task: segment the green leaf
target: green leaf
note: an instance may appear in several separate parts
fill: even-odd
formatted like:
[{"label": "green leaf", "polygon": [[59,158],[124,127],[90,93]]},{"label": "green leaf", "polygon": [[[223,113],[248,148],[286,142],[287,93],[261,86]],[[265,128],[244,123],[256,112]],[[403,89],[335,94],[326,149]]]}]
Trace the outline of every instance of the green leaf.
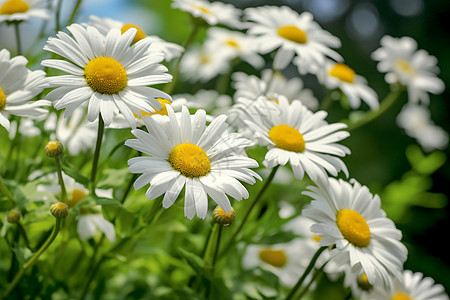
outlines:
[{"label": "green leaf", "polygon": [[111,169],[105,170],[101,179],[98,183],[97,186],[100,188],[115,188],[125,182],[131,175],[127,168],[123,168],[121,169]]},{"label": "green leaf", "polygon": [[0,200],[0,212],[4,211],[8,211],[12,209],[13,207],[14,209],[14,205],[10,202],[12,201],[6,200]]},{"label": "green leaf", "polygon": [[31,258],[33,254],[30,249],[29,249],[25,247],[14,246],[12,249],[12,250],[15,254],[18,261],[21,266],[22,266]]},{"label": "green leaf", "polygon": [[415,170],[421,174],[426,175],[430,175],[442,166],[443,166],[446,160],[446,155],[440,151],[436,151],[432,153],[427,156],[425,156],[419,146],[414,144],[407,147],[406,151],[406,155],[410,163],[414,170]]},{"label": "green leaf", "polygon": [[89,186],[89,184],[90,180],[79,171],[76,167],[72,165],[67,162],[64,162],[62,165],[62,170],[69,176],[75,179],[77,183],[79,183],[85,186],[85,187]]}]

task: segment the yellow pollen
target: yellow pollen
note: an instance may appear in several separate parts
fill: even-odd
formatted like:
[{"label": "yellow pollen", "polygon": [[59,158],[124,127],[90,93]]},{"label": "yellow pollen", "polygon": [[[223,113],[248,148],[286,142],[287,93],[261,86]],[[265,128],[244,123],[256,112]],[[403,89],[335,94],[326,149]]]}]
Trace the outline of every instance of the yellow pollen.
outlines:
[{"label": "yellow pollen", "polygon": [[365,219],[357,212],[353,210],[347,209],[343,209],[337,212],[336,218],[336,222],[338,227],[344,238],[352,244],[358,247],[365,247],[369,245],[371,236],[370,229]]},{"label": "yellow pollen", "polygon": [[8,15],[18,13],[22,13],[26,12],[30,9],[29,8],[28,4],[23,1],[19,0],[9,0],[2,5],[0,9],[0,14],[3,15]]},{"label": "yellow pollen", "polygon": [[356,75],[354,70],[347,66],[347,65],[339,63],[336,63],[332,69],[329,72],[330,75],[337,78],[342,81],[350,83],[354,82],[355,75]]},{"label": "yellow pollen", "polygon": [[226,44],[232,47],[239,48],[239,44],[234,40],[232,39],[228,39],[226,42]]},{"label": "yellow pollen", "polygon": [[146,36],[146,34],[137,26],[130,24],[125,24],[121,29],[121,33],[124,34],[128,29],[133,28],[137,29],[137,32],[132,42],[133,44],[145,38]]},{"label": "yellow pollen", "polygon": [[174,147],[169,155],[169,161],[173,168],[179,172],[186,177],[192,178],[196,178],[204,176],[208,174],[211,170],[210,161],[205,151],[198,146],[194,144],[188,143],[183,143]]},{"label": "yellow pollen", "polygon": [[287,262],[287,258],[283,250],[277,250],[265,249],[260,251],[259,256],[262,261],[276,267],[280,268],[284,266]]},{"label": "yellow pollen", "polygon": [[6,104],[6,96],[3,91],[1,87],[0,88],[0,111],[1,111],[5,108]]},{"label": "yellow pollen", "polygon": [[414,75],[416,72],[414,68],[412,67],[408,61],[401,59],[399,59],[395,61],[395,65],[397,68],[410,75]]},{"label": "yellow pollen", "polygon": [[79,202],[85,198],[86,197],[86,193],[80,190],[76,189],[72,192],[72,197],[67,203],[70,208],[74,206]]},{"label": "yellow pollen", "polygon": [[371,290],[373,286],[369,282],[366,274],[362,274],[357,277],[357,283],[359,287],[360,288],[365,291],[367,291]]},{"label": "yellow pollen", "polygon": [[305,142],[302,134],[298,130],[293,127],[287,126],[289,125],[278,125],[271,128],[268,134],[270,138],[275,144],[279,148],[289,151],[296,152],[303,152],[305,148]]},{"label": "yellow pollen", "polygon": [[277,32],[279,36],[280,36],[286,39],[299,44],[303,44],[307,42],[307,37],[306,33],[297,27],[293,25],[288,25],[290,26],[283,26],[279,28]]},{"label": "yellow pollen", "polygon": [[392,296],[391,300],[414,300],[405,293],[399,293],[397,294],[393,297]]},{"label": "yellow pollen", "polygon": [[51,141],[49,142],[48,142],[46,146],[48,150],[52,151],[56,150],[60,147],[60,143],[57,141]]},{"label": "yellow pollen", "polygon": [[202,54],[200,57],[200,63],[203,64],[208,64],[211,60],[210,56],[206,54]]},{"label": "yellow pollen", "polygon": [[84,74],[86,79],[87,84],[95,91],[102,94],[116,94],[123,90],[127,85],[127,80],[128,82],[126,71],[120,63],[114,59],[109,57],[98,57],[93,59],[86,65]]}]

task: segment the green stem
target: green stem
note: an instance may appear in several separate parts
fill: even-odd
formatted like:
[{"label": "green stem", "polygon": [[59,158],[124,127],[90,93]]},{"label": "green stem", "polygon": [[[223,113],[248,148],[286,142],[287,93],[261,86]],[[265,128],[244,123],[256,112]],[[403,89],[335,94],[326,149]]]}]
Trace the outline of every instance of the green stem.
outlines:
[{"label": "green stem", "polygon": [[178,59],[176,63],[173,75],[172,81],[168,83],[167,84],[164,90],[167,94],[171,94],[174,88],[179,76],[180,70],[180,64],[183,57],[189,47],[193,42],[199,31],[201,27],[201,25],[197,23],[194,23],[194,27],[188,38],[183,46],[184,47],[184,51],[183,52]]},{"label": "green stem", "polygon": [[100,153],[100,149],[101,147],[104,130],[104,122],[102,117],[100,113],[99,115],[98,130],[96,143],[96,147],[95,149],[93,162],[91,174],[91,195],[94,196],[96,195],[95,191],[96,183],[96,176],[97,172]]},{"label": "green stem", "polygon": [[333,101],[332,95],[333,91],[329,90],[327,90],[325,97],[322,99],[321,104],[319,110],[326,110],[332,105]]},{"label": "green stem", "polygon": [[55,21],[56,25],[55,30],[57,34],[59,32],[61,27],[60,26],[60,22],[61,8],[63,0],[58,0],[58,1],[55,13]]},{"label": "green stem", "polygon": [[221,254],[225,253],[230,247],[245,224],[252,210],[260,199],[269,185],[272,181],[279,167],[279,165],[273,168],[269,176],[261,189],[250,205],[239,226],[228,241],[221,252]]},{"label": "green stem", "polygon": [[314,255],[309,264],[302,275],[299,279],[295,286],[292,288],[290,292],[286,298],[286,300],[292,299],[292,298],[299,288],[300,288],[307,276],[314,267],[317,260],[321,253],[329,247],[324,247],[319,248]]},{"label": "green stem", "polygon": [[58,234],[59,231],[61,226],[62,218],[56,218],[56,222],[55,226],[51,235],[42,246],[27,263],[23,265],[23,266],[15,276],[13,280],[8,287],[3,295],[6,299],[6,297],[15,287],[21,279],[27,270],[33,266],[36,262],[40,256],[51,244],[55,239]]},{"label": "green stem", "polygon": [[2,176],[0,176],[0,190],[4,193],[6,197],[15,207],[16,203],[12,195],[9,191],[5,184],[3,182]]},{"label": "green stem", "polygon": [[355,130],[356,129],[368,123],[369,123],[377,118],[387,111],[396,101],[404,90],[404,87],[396,86],[392,88],[390,92],[380,104],[380,106],[378,110],[373,110],[366,113],[364,118],[354,123],[350,123],[347,129],[349,131]]},{"label": "green stem", "polygon": [[60,197],[60,201],[66,203],[66,198],[67,198],[65,185],[63,179],[61,166],[60,159],[59,157],[55,157],[55,162],[58,175],[58,180],[61,188]]},{"label": "green stem", "polygon": [[326,262],[326,263],[321,266],[323,267],[321,267],[314,272],[313,276],[309,282],[300,292],[297,298],[297,300],[302,298],[308,291],[313,282],[317,280],[317,278],[321,275],[323,275],[323,270],[326,265],[329,262]]},{"label": "green stem", "polygon": [[212,268],[217,244],[217,240],[219,236],[219,232],[222,225],[216,223],[215,222],[211,230],[211,235],[210,235],[208,240],[207,241],[207,245],[206,250],[204,256],[204,266],[208,268]]},{"label": "green stem", "polygon": [[[20,21],[15,21],[14,24],[15,34],[17,49],[17,53],[18,55],[22,55],[22,49],[21,45],[20,32],[19,27]],[[17,133],[19,130],[19,128],[17,128]]]},{"label": "green stem", "polygon": [[31,249],[29,242],[29,240],[24,227],[22,223],[19,221],[16,223],[23,238],[26,246],[27,248]]},{"label": "green stem", "polygon": [[68,24],[68,25],[72,24],[79,8],[81,4],[82,0],[78,0],[69,19]]},{"label": "green stem", "polygon": [[214,270],[215,265],[217,260],[217,256],[218,256],[220,244],[222,233],[223,225],[220,225],[219,228],[218,236],[216,241],[216,245],[213,257],[212,264],[212,269]]}]

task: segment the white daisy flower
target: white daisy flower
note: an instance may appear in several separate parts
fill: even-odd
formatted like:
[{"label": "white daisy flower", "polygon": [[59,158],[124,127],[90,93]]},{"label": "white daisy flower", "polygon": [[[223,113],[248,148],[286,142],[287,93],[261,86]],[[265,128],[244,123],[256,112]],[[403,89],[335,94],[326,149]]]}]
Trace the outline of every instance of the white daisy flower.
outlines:
[{"label": "white daisy flower", "polygon": [[181,191],[185,186],[185,216],[191,220],[196,213],[201,218],[205,218],[208,210],[208,194],[227,214],[232,210],[227,194],[239,201],[243,198],[248,198],[248,192],[238,179],[249,184],[255,184],[255,178],[262,179],[259,175],[248,168],[259,167],[256,161],[239,153],[253,143],[236,133],[229,133],[225,122],[226,116],[222,115],[213,120],[209,126],[205,126],[206,118],[205,110],[198,110],[194,115],[190,115],[188,110],[184,105],[181,114],[175,115],[171,107],[167,106],[168,116],[166,123],[159,123],[150,117],[143,117],[148,133],[139,129],[131,130],[137,139],[127,140],[124,144],[150,156],[136,157],[129,160],[129,170],[133,173],[144,173],[134,182],[134,188],[137,190],[150,183],[145,196],[149,199],[154,199],[164,194],[162,206],[166,208],[171,206],[177,198]]},{"label": "white daisy flower", "polygon": [[407,255],[407,249],[400,241],[402,235],[391,220],[387,218],[385,212],[380,208],[381,203],[380,198],[371,194],[368,188],[353,180],[351,184],[340,179],[329,178],[325,181],[316,183],[318,187],[310,186],[304,194],[314,199],[308,207],[303,210],[302,214],[316,222],[311,227],[311,231],[322,237],[319,243],[323,246],[335,246],[331,253],[333,262],[341,266],[343,271],[349,264],[352,272],[358,274],[365,273],[369,281],[372,285],[377,281],[383,282],[386,287],[391,285],[391,276],[400,277],[403,265]]},{"label": "white daisy flower", "polygon": [[230,61],[229,57],[226,52],[213,49],[206,47],[195,46],[190,48],[185,54],[180,64],[180,71],[183,77],[187,79],[188,81],[193,82],[199,81],[204,83],[214,78],[220,74],[226,73],[230,67],[229,63]]},{"label": "white daisy flower", "polygon": [[[299,239],[295,239],[289,242],[270,245],[253,244],[246,247],[242,260],[242,265],[244,269],[252,269],[256,267],[260,267],[269,271],[276,275],[280,280],[281,284],[287,287],[291,287],[295,285],[298,280],[306,268],[298,257],[303,258],[302,243]],[[309,257],[305,257],[306,260],[311,259],[314,253]]]},{"label": "white daisy flower", "polygon": [[18,56],[11,58],[8,50],[2,49],[0,52],[0,125],[9,131],[10,127],[9,114],[25,117],[32,117],[34,118],[42,116],[49,112],[43,107],[52,105],[49,101],[44,100],[28,101],[38,95],[46,87],[45,80],[45,74],[42,70],[31,71],[25,66],[28,62],[26,58],[22,56]]},{"label": "white daisy flower", "polygon": [[30,119],[21,119],[18,129],[17,126],[18,122],[14,121],[10,122],[9,137],[12,141],[19,130],[21,136],[32,137],[33,137],[37,136],[41,134],[41,130],[35,124],[34,120]]},{"label": "white daisy flower", "polygon": [[154,109],[161,109],[161,105],[155,98],[159,97],[171,99],[167,94],[147,86],[169,82],[173,76],[166,73],[168,69],[160,64],[164,56],[158,52],[151,54],[148,49],[149,43],[140,41],[132,45],[137,29],[131,28],[123,33],[118,29],[111,29],[105,37],[96,28],[88,26],[86,28],[78,24],[73,24],[67,27],[74,38],[63,32],[59,32],[56,38],[49,38],[43,49],[55,53],[68,60],[56,59],[49,59],[42,61],[42,65],[58,69],[69,74],[47,78],[49,83],[53,87],[57,87],[46,96],[51,100],[57,100],[54,104],[56,109],[66,108],[65,117],[70,116],[74,110],[84,102],[88,101],[88,119],[91,123],[101,115],[106,126],[110,125],[115,114],[120,111],[132,127],[136,127],[136,119],[132,113],[140,114],[141,110],[154,113]]},{"label": "white daisy flower", "polygon": [[207,117],[207,121],[212,121],[213,118],[218,116],[221,114],[226,114],[231,106],[232,101],[231,97],[227,95],[223,95],[219,94],[216,90],[205,90],[201,89],[195,95],[185,94],[181,94],[173,95],[174,102],[177,101],[184,100],[186,107],[196,109],[204,109],[208,113]]},{"label": "white daisy flower", "polygon": [[445,291],[444,287],[440,284],[436,284],[434,280],[429,277],[424,277],[423,273],[417,272],[414,273],[409,270],[404,270],[400,279],[394,279],[394,284],[391,288],[387,289],[381,286],[375,286],[373,291],[361,298],[363,300],[376,300],[380,299],[403,300],[448,300],[449,298]]},{"label": "white daisy flower", "polygon": [[324,110],[314,113],[308,110],[300,101],[294,100],[290,105],[285,97],[278,97],[278,103],[272,101],[258,100],[247,110],[249,119],[244,121],[254,135],[260,145],[267,146],[269,150],[266,154],[263,163],[267,168],[272,168],[278,165],[284,165],[289,162],[296,178],[302,180],[306,171],[311,180],[315,181],[327,179],[327,172],[335,176],[342,170],[348,177],[348,172],[346,166],[338,156],[342,157],[350,153],[349,148],[336,143],[351,135],[346,131],[340,131],[348,126],[341,123],[328,124],[325,120],[327,114]]},{"label": "white daisy flower", "polygon": [[211,2],[203,0],[173,0],[172,7],[185,11],[189,13],[195,18],[199,18],[203,20],[210,25],[214,25],[223,24],[235,28],[242,28],[242,22],[240,21],[241,11],[230,4],[225,4],[221,2],[217,1]]},{"label": "white daisy flower", "polygon": [[299,63],[303,65],[309,65],[307,70],[300,69],[301,73],[309,72],[311,68],[321,66],[324,62],[326,57],[330,57],[336,60],[342,60],[341,56],[328,47],[340,47],[340,40],[321,28],[319,24],[313,21],[313,16],[308,12],[304,12],[300,15],[295,11],[288,7],[284,6],[279,7],[273,6],[264,6],[255,8],[247,8],[245,12],[246,19],[252,22],[246,23],[249,28],[247,33],[254,36],[260,52],[264,54],[272,51],[278,49],[274,61],[274,68],[278,70],[282,70],[293,60],[295,53],[298,55]]},{"label": "white daisy flower", "polygon": [[331,60],[327,60],[323,69],[317,73],[319,81],[329,90],[338,89],[347,97],[350,105],[354,109],[360,108],[361,100],[365,102],[373,111],[379,107],[378,97],[375,91],[368,86],[365,78],[356,74],[354,70],[347,65],[342,63],[337,63]]},{"label": "white daisy flower", "polygon": [[438,60],[433,56],[429,55],[427,51],[423,50],[417,50],[417,42],[410,37],[394,38],[390,36],[384,36],[380,42],[382,47],[372,52],[372,58],[379,62],[377,66],[379,72],[387,73],[385,77],[386,82],[391,83],[399,83],[407,87],[409,101],[413,103],[422,102],[425,104],[429,104],[429,95],[426,93],[438,94],[442,93],[445,88],[443,81],[435,76],[439,73],[439,69],[436,65]]},{"label": "white daisy flower", "polygon": [[51,140],[57,140],[62,143],[69,153],[71,155],[75,156],[84,151],[90,150],[94,149],[97,135],[97,122],[88,122],[86,118],[86,107],[81,107],[74,110],[74,111],[69,119],[64,118],[62,115],[58,118],[55,113],[51,113],[45,123],[44,128],[47,130],[54,130],[55,134],[51,136]]},{"label": "white daisy flower", "polygon": [[142,29],[135,25],[131,24],[127,24],[123,22],[116,20],[108,18],[101,18],[94,15],[89,15],[89,23],[82,25],[88,26],[92,26],[98,29],[100,33],[106,36],[109,31],[114,28],[120,29],[122,33],[126,32],[129,28],[135,28],[137,32],[133,41],[133,44],[141,40],[146,41],[150,43],[149,50],[151,52],[163,52],[165,61],[171,61],[171,60],[180,56],[184,50],[183,47],[174,43],[167,42],[157,36],[153,35],[146,35]]},{"label": "white daisy flower", "polygon": [[236,91],[234,98],[236,102],[245,102],[245,104],[258,98],[258,96],[264,95],[270,99],[275,99],[280,95],[285,96],[290,102],[296,99],[300,100],[303,104],[311,110],[315,110],[319,107],[319,102],[312,92],[312,90],[304,88],[304,84],[301,78],[295,77],[288,79],[280,72],[274,72],[270,69],[266,69],[261,72],[261,79],[253,75],[249,75],[242,72],[236,72],[232,74],[232,83],[233,87]]},{"label": "white daisy flower", "polygon": [[77,232],[81,240],[84,240],[92,238],[100,232],[104,234],[111,243],[114,243],[116,239],[116,235],[114,225],[110,222],[105,219],[102,213],[82,213],[78,218],[77,228]]},{"label": "white daisy flower", "polygon": [[48,9],[42,8],[39,7],[46,3],[42,0],[0,0],[0,22],[11,21],[22,21],[27,20],[32,17],[40,18],[45,19],[50,19],[50,14]]},{"label": "white daisy flower", "polygon": [[233,31],[217,27],[210,27],[207,32],[208,38],[205,43],[205,47],[208,47],[214,51],[224,51],[231,60],[238,58],[248,63],[256,69],[260,69],[264,64],[264,59],[256,52],[257,48],[250,37],[238,31]]},{"label": "white daisy flower", "polygon": [[412,104],[408,104],[403,107],[396,120],[399,127],[403,128],[408,136],[415,138],[425,151],[431,151],[437,149],[443,150],[447,147],[449,139],[448,133],[434,123],[431,119],[431,114],[428,108],[420,105]]}]

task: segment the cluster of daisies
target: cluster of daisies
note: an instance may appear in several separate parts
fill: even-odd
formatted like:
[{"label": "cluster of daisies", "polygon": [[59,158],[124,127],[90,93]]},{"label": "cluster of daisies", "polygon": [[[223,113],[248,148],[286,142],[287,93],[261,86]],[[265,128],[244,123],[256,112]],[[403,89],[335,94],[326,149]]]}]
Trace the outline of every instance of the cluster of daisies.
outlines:
[{"label": "cluster of daisies", "polygon": [[[401,241],[401,233],[381,208],[381,199],[355,180],[334,179],[341,171],[348,179],[349,173],[342,159],[351,151],[340,143],[350,135],[343,123],[328,124],[325,110],[318,110],[319,104],[311,90],[305,89],[300,78],[286,79],[281,72],[290,64],[297,66],[299,74],[312,74],[329,90],[344,94],[351,108],[358,109],[363,101],[372,111],[379,108],[377,93],[367,85],[367,81],[344,62],[342,57],[335,49],[340,47],[340,40],[320,27],[309,12],[298,13],[287,7],[265,6],[240,10],[228,4],[198,0],[173,0],[173,7],[189,13],[196,28],[207,28],[206,40],[201,46],[193,45],[188,49],[146,33],[138,26],[92,15],[86,23],[74,23],[48,40],[43,49],[53,54],[41,62],[55,76],[48,76],[42,71],[31,71],[26,67],[27,61],[23,56],[11,57],[7,49],[0,50],[0,124],[10,131],[9,116],[31,117],[45,122],[44,128],[67,147],[69,154],[74,156],[93,149],[97,136],[97,128],[130,128],[135,138],[126,141],[125,145],[143,154],[128,160],[129,171],[139,175],[134,182],[135,191],[148,186],[145,196],[152,200],[160,197],[164,208],[170,208],[178,198],[184,198],[184,215],[188,218],[207,218],[209,210],[209,198],[228,214],[232,209],[230,197],[238,201],[250,196],[245,184],[252,185],[263,178],[254,169],[260,167],[257,161],[246,154],[246,149],[253,146],[267,147],[262,168],[272,169],[289,164],[296,181],[307,177],[313,184],[303,193],[313,200],[302,212],[299,220],[287,224],[287,228],[303,237],[288,244],[248,247],[244,261],[245,267],[251,267],[259,259],[288,286],[293,286],[318,247],[328,247],[316,264],[330,274],[345,274],[347,284],[355,294],[368,299],[448,299],[440,285],[434,285],[430,279],[423,279],[421,274],[402,270],[408,251]],[[380,72],[386,73],[386,82],[407,87],[410,110],[429,103],[428,93],[441,93],[445,87],[437,76],[436,59],[417,47],[413,39],[384,37],[381,42],[382,47],[373,53]],[[236,91],[233,98],[214,91],[201,90],[195,95],[172,95],[151,86],[170,83],[172,78],[165,63],[178,59],[181,73],[187,81],[202,83],[232,71],[233,62],[244,61],[261,73],[260,77],[239,72],[231,74],[232,86]],[[429,113],[422,113],[423,122],[419,124],[402,115],[398,117],[399,124],[419,140],[427,139],[428,148],[443,148],[449,137],[428,120]],[[93,237],[98,227],[112,243],[116,239],[113,224],[103,218],[100,206],[80,209],[78,231],[81,238]],[[0,2],[0,21],[21,21],[30,16],[48,18],[48,11],[36,7],[37,1],[8,0]],[[89,194],[88,189],[64,174],[69,193],[68,206],[73,207]],[[31,178],[51,181],[57,178],[35,173]],[[270,69],[260,70],[266,66],[265,55],[274,55]],[[112,191],[96,190],[97,196],[112,198]],[[41,185],[43,191],[58,193],[58,187]],[[45,108],[51,105],[64,113],[60,115]],[[430,131],[439,136],[439,142],[430,136]]]}]

